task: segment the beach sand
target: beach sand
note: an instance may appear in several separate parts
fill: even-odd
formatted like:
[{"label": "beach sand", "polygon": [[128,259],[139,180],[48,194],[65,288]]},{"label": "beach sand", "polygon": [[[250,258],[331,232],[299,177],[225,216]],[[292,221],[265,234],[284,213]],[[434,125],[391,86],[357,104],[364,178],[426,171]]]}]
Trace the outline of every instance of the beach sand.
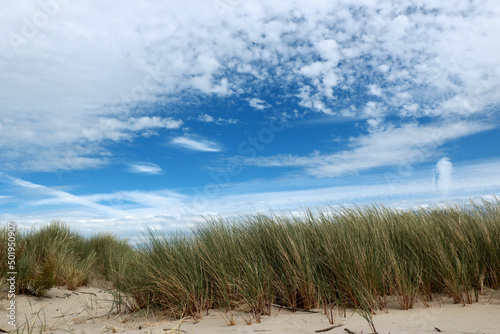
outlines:
[{"label": "beach sand", "polygon": [[[110,293],[97,287],[82,287],[73,292],[60,287],[51,289],[43,298],[17,295],[17,320],[19,333],[31,333],[30,329],[35,329],[34,333],[46,332],[51,333],[179,333],[195,334],[222,333],[260,333],[264,334],[297,333],[314,333],[318,330],[332,327],[321,309],[314,313],[301,311],[293,312],[273,306],[271,316],[264,316],[261,323],[256,323],[254,318],[251,325],[247,325],[245,320],[250,318],[248,314],[233,312],[236,325],[229,327],[222,311],[212,310],[197,324],[190,318],[179,321],[163,318],[157,314],[144,311],[118,314],[109,312],[113,305],[113,298]],[[438,329],[444,333],[500,333],[500,291],[489,291],[476,303],[464,306],[455,304],[448,298],[438,297],[431,303],[431,307],[426,308],[419,303],[409,311],[400,310],[396,303],[389,304],[387,311],[373,316],[375,326],[379,334],[438,333]],[[335,325],[344,324],[324,333],[348,333],[346,329],[356,333],[371,333],[369,325],[360,315],[348,310],[346,316],[336,314]],[[0,329],[7,332],[16,329],[8,324],[7,313],[7,300],[3,299],[0,303],[1,310]]]}]

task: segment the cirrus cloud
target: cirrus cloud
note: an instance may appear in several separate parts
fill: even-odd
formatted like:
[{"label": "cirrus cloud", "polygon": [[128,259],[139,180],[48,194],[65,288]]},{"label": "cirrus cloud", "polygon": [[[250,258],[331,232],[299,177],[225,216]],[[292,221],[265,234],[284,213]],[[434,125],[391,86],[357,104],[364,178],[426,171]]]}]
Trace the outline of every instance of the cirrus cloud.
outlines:
[{"label": "cirrus cloud", "polygon": [[130,163],[129,166],[128,171],[132,173],[142,174],[155,175],[159,174],[162,172],[162,168],[158,165],[153,163],[147,162],[137,162],[135,163]]},{"label": "cirrus cloud", "polygon": [[191,150],[205,152],[217,152],[221,151],[220,145],[215,142],[204,139],[197,139],[187,136],[183,136],[181,137],[177,137],[171,140],[171,144],[185,148]]}]

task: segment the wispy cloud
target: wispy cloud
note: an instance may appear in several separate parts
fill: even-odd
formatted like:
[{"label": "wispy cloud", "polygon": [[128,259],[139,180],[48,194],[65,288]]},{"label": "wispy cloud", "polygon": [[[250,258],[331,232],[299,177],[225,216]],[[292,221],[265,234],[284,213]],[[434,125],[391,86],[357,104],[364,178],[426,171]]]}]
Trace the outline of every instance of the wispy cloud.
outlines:
[{"label": "wispy cloud", "polygon": [[[114,118],[99,118],[96,124],[91,127],[82,130],[83,137],[88,140],[93,141],[106,139],[110,139],[114,141],[118,141],[131,138],[139,133],[141,135],[141,131],[157,129],[178,129],[183,123],[183,121],[170,118],[152,117],[142,117],[140,118],[130,118],[124,121]],[[149,136],[149,131],[145,133]]]},{"label": "wispy cloud", "polygon": [[[150,136],[155,135],[157,131],[164,129],[178,129],[183,124],[183,120],[178,120],[168,117],[133,117],[125,118],[99,117],[95,119],[88,117],[79,118],[79,116],[71,113],[63,115],[41,113],[29,119],[23,119],[11,127],[3,127],[0,133],[0,147],[4,145],[5,149],[0,154],[0,167],[5,170],[24,170],[47,171],[74,169],[96,168],[106,165],[112,155],[105,147],[105,142],[130,141],[140,136]],[[1,141],[7,137],[11,138],[10,142]]]},{"label": "wispy cloud", "polygon": [[[21,179],[3,176],[3,180],[8,180],[9,188],[21,189],[17,194],[24,206],[39,207],[39,211],[27,214],[22,210],[15,213],[0,215],[2,219],[16,221],[21,224],[45,223],[51,219],[62,219],[78,229],[91,233],[112,229],[123,235],[138,236],[141,228],[147,224],[150,228],[167,229],[186,229],[200,221],[200,215],[219,215],[223,217],[232,217],[259,212],[266,212],[270,209],[280,212],[300,212],[305,206],[314,209],[318,207],[368,203],[376,198],[378,203],[399,208],[409,208],[440,203],[465,203],[470,199],[490,198],[500,185],[500,176],[496,171],[500,170],[500,160],[493,160],[461,165],[456,163],[452,171],[457,178],[449,185],[447,197],[434,187],[433,168],[422,170],[410,177],[404,177],[397,182],[390,182],[381,175],[375,174],[365,179],[360,183],[347,186],[326,186],[313,189],[299,190],[272,190],[284,184],[278,180],[268,182],[266,187],[256,192],[254,181],[244,183],[224,185],[224,190],[217,195],[199,192],[195,195],[185,195],[171,190],[149,191],[136,190],[81,196],[39,185]],[[310,183],[305,179],[303,186]]]},{"label": "wispy cloud", "polygon": [[400,127],[390,127],[351,139],[349,150],[343,150],[334,154],[322,154],[315,152],[309,156],[279,155],[269,157],[237,158],[239,163],[248,165],[264,167],[296,167],[304,169],[308,174],[318,177],[332,177],[355,173],[372,168],[392,165],[421,163],[435,157],[439,152],[440,146],[449,141],[490,129],[492,125],[479,122],[463,122],[421,125],[413,123],[404,125]]},{"label": "wispy cloud", "polygon": [[170,143],[187,149],[198,151],[207,152],[218,152],[222,150],[219,144],[215,142],[204,139],[195,139],[191,137],[187,136],[180,137],[175,137]]},{"label": "wispy cloud", "polygon": [[136,163],[130,163],[129,166],[128,171],[132,173],[144,174],[155,175],[159,174],[162,172],[162,168],[158,165],[153,163],[147,162],[138,162]]},{"label": "wispy cloud", "polygon": [[66,205],[89,208],[95,210],[100,213],[114,218],[118,218],[126,216],[124,212],[118,209],[100,204],[83,197],[77,196],[65,191],[30,182],[25,180],[0,173],[0,178],[9,184],[9,188],[16,187],[21,190],[28,189],[29,193],[25,196],[27,201],[22,205],[31,206],[37,206],[41,207],[48,206],[68,206]]}]

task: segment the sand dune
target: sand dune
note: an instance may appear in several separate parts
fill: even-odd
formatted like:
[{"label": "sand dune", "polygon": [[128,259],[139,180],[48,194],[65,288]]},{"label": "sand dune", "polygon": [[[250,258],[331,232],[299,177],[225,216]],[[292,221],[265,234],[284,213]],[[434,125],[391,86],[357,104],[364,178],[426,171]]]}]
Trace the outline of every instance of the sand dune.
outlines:
[{"label": "sand dune", "polygon": [[[142,311],[131,314],[123,312],[117,314],[116,309],[110,313],[113,306],[113,296],[105,290],[95,287],[83,287],[74,292],[61,287],[51,289],[43,298],[27,296],[17,296],[17,314],[19,333],[29,333],[29,329],[34,329],[37,334],[41,329],[49,333],[175,333],[199,334],[218,333],[284,333],[311,333],[331,327],[322,310],[315,310],[316,313],[299,311],[295,312],[273,306],[272,316],[264,316],[261,323],[245,324],[250,317],[244,313],[232,312],[237,325],[229,326],[223,312],[213,309],[197,324],[191,319],[185,319],[181,322],[171,319],[167,319],[158,314]],[[387,312],[382,312],[374,316],[374,323],[379,334],[439,333],[438,329],[445,333],[500,333],[500,291],[489,291],[476,303],[464,306],[455,304],[449,299],[442,296],[436,297],[428,309],[419,303],[410,311],[402,311],[395,305],[389,304]],[[336,315],[335,325],[344,324],[325,333],[348,333],[346,329],[356,333],[370,333],[370,329],[366,321],[359,315],[348,310],[346,316]],[[1,316],[0,329],[7,331],[15,329],[7,324],[6,316]],[[7,300],[2,300],[0,304],[3,311],[7,306]]]}]

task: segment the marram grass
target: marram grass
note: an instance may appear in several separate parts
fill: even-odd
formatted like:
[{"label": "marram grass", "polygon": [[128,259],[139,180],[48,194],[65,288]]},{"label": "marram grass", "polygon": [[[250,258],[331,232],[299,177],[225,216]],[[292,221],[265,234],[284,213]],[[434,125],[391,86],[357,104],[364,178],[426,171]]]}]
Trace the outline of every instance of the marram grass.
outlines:
[{"label": "marram grass", "polygon": [[[22,230],[17,231],[15,246],[16,262],[16,292],[41,296],[53,286],[64,285],[73,290],[87,283],[90,279],[105,280],[116,285],[122,277],[123,269],[120,265],[135,256],[133,249],[126,240],[120,240],[111,235],[103,234],[94,235],[90,238],[86,238],[73,231],[65,223],[54,221],[38,229]],[[1,227],[0,233],[0,283],[9,271],[7,265],[7,238],[8,232],[6,227]]]},{"label": "marram grass", "polygon": [[[231,220],[210,218],[189,233],[163,234],[151,230],[135,248],[110,234],[99,234],[87,239],[72,231],[64,224],[55,222],[39,229],[19,233],[17,250],[19,278],[18,292],[41,294],[53,285],[62,284],[75,288],[96,277],[109,281],[122,292],[133,297],[138,307],[155,307],[178,317],[191,316],[198,320],[209,308],[249,311],[258,322],[262,315],[269,314],[271,305],[277,304],[296,309],[324,308],[327,313],[334,308],[355,308],[371,323],[371,313],[384,308],[389,299],[397,300],[402,309],[410,309],[418,299],[426,303],[437,293],[446,293],[457,303],[473,303],[484,290],[500,288],[500,201],[478,205],[401,211],[377,206],[339,210],[330,208],[314,213],[307,211],[293,218],[274,214],[266,215],[258,214]],[[5,229],[0,229],[0,255],[6,259]],[[3,260],[0,266],[2,274],[7,271]]]},{"label": "marram grass", "polygon": [[435,293],[446,293],[457,303],[473,303],[486,288],[498,289],[500,284],[500,202],[478,205],[402,211],[378,206],[340,210],[328,208],[314,214],[307,211],[299,217],[292,218],[279,215],[255,215],[232,220],[210,218],[187,234],[165,235],[154,232],[147,234],[138,249],[134,262],[134,270],[129,273],[125,290],[142,302],[157,306],[175,315],[201,317],[206,310],[216,307],[228,310],[245,309],[253,314],[258,322],[261,315],[269,314],[271,303],[297,309],[324,308],[356,308],[369,318],[374,311],[384,309],[389,299],[397,300],[402,309],[410,309],[417,300],[430,301]]}]

